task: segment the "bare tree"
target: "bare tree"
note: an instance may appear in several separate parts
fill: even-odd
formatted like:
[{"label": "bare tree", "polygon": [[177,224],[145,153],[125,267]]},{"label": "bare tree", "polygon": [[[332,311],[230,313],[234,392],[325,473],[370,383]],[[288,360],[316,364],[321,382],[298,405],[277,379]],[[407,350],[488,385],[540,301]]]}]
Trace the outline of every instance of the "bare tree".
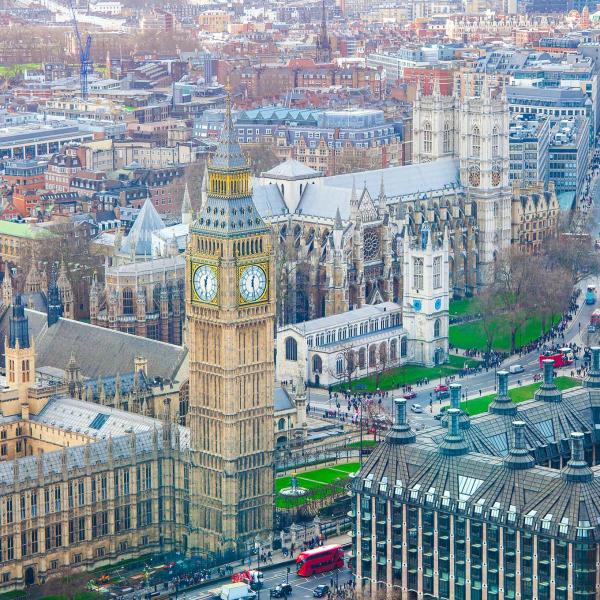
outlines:
[{"label": "bare tree", "polygon": [[260,143],[245,145],[244,150],[247,156],[253,171],[255,175],[259,175],[264,172],[269,170],[281,162],[273,147],[269,144],[261,141]]},{"label": "bare tree", "polygon": [[595,251],[590,231],[592,224],[589,216],[572,217],[571,221],[564,221],[559,224],[559,232],[557,236],[548,240],[544,245],[543,252],[550,268],[558,267],[563,269],[569,276],[574,284],[591,274],[600,274],[600,255]]},{"label": "bare tree", "polygon": [[535,257],[516,248],[511,248],[500,256],[496,264],[494,287],[495,294],[503,313],[502,318],[508,325],[510,329],[511,347],[512,352],[516,352],[516,340],[518,332],[530,316],[532,312],[532,302],[539,291],[534,289],[532,275],[535,271],[537,261]]},{"label": "bare tree", "polygon": [[[351,389],[352,382],[355,374],[359,367],[357,353],[351,345],[347,345],[341,347],[336,356],[336,364],[334,368],[329,370],[330,375],[341,383],[343,382],[346,386],[346,389]],[[337,368],[341,365],[341,369]]]},{"label": "bare tree", "polygon": [[493,344],[498,330],[498,315],[500,311],[500,306],[494,287],[483,288],[480,294],[476,299],[477,308],[481,316],[480,320],[485,338],[486,348],[486,354],[489,356],[493,348]]}]

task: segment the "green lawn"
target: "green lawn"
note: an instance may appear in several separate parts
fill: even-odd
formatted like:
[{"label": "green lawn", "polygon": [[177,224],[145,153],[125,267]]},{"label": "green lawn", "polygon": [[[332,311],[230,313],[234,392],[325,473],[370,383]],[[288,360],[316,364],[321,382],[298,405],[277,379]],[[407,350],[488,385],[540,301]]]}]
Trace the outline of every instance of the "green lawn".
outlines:
[{"label": "green lawn", "polygon": [[[495,399],[496,393],[480,397],[475,397],[472,399],[460,403],[461,409],[471,416],[487,412],[489,404]],[[509,390],[509,395],[513,402],[518,403],[532,399],[535,392],[540,387],[541,382],[531,384],[514,388]],[[565,376],[555,377],[555,384],[559,390],[565,390],[582,385],[580,381]],[[449,404],[443,408],[448,408]]]},{"label": "green lawn", "polygon": [[[450,355],[448,364],[430,368],[414,365],[410,365],[388,370],[381,375],[379,386],[381,390],[388,390],[395,389],[404,385],[413,384],[419,380],[425,378],[432,380],[442,377],[455,374],[466,366],[473,367],[478,365],[479,361],[465,357],[456,355]],[[362,391],[375,391],[377,388],[376,376],[369,376],[352,381],[352,389]],[[342,383],[335,386],[336,389],[346,390],[348,386],[347,383]]]},{"label": "green lawn", "polygon": [[[374,447],[379,443],[372,439],[363,439],[362,443],[362,447],[365,448],[370,448]],[[361,445],[361,441],[357,441],[346,445],[344,448],[355,449],[359,449]]]},{"label": "green lawn", "polygon": [[[449,342],[453,347],[467,349],[477,349],[483,351],[486,349],[486,338],[481,321],[475,321],[456,325],[451,325],[449,329]],[[540,337],[542,329],[541,322],[538,317],[532,317],[521,328],[517,334],[516,339],[517,347],[521,345],[526,344]],[[497,332],[493,342],[493,349],[499,351],[510,351],[511,346],[509,325],[500,316],[496,323]],[[555,322],[559,321],[561,317],[556,317]]]},{"label": "green lawn", "polygon": [[478,303],[476,298],[464,298],[460,299],[455,299],[450,301],[449,306],[449,313],[450,317],[454,317],[463,316],[474,314],[478,312]]},{"label": "green lawn", "polygon": [[[333,483],[337,480],[346,480],[350,474],[358,471],[360,467],[360,462],[351,462],[333,466],[305,471],[297,474],[297,481],[299,486],[306,488],[312,491],[310,498],[322,498],[331,494],[331,490],[325,487]],[[288,498],[279,495],[276,499],[276,506],[279,508],[289,508],[302,505],[309,499],[306,497]],[[275,489],[277,494],[282,489],[291,486],[291,476],[284,476],[276,479],[275,484]]]}]

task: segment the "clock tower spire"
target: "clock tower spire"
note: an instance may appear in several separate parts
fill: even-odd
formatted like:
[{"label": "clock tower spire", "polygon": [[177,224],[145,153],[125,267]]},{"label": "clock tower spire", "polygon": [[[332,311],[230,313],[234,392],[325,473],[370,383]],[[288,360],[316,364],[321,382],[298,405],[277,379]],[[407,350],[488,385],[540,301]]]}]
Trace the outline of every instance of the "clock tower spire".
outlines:
[{"label": "clock tower spire", "polygon": [[274,366],[273,343],[275,314],[274,267],[271,233],[254,206],[250,185],[251,171],[239,145],[231,114],[231,101],[228,95],[225,121],[217,149],[209,163],[206,199],[191,229],[187,254],[187,306],[190,371],[189,418],[193,464],[193,496],[191,551],[196,554],[218,551],[238,553],[247,550],[247,543],[259,536],[266,540],[273,528],[273,400]]}]

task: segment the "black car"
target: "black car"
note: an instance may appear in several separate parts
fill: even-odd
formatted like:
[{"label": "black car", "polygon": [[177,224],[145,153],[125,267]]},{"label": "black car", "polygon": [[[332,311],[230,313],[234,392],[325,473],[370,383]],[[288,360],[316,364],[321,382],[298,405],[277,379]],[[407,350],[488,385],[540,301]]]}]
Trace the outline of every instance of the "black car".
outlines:
[{"label": "black car", "polygon": [[283,583],[270,590],[270,596],[276,598],[284,598],[292,594],[292,586],[288,583]]},{"label": "black car", "polygon": [[313,597],[320,598],[328,594],[329,592],[329,586],[325,585],[319,585],[314,589],[313,593]]}]

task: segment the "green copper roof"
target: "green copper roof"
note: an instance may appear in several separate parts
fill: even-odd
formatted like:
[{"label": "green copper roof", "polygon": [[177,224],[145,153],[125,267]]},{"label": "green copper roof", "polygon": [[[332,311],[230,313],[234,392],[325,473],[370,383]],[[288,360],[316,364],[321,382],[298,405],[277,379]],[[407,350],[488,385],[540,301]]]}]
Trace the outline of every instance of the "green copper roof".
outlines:
[{"label": "green copper roof", "polygon": [[0,235],[6,235],[29,239],[38,239],[54,237],[54,234],[44,228],[38,227],[25,223],[17,223],[0,219]]}]

